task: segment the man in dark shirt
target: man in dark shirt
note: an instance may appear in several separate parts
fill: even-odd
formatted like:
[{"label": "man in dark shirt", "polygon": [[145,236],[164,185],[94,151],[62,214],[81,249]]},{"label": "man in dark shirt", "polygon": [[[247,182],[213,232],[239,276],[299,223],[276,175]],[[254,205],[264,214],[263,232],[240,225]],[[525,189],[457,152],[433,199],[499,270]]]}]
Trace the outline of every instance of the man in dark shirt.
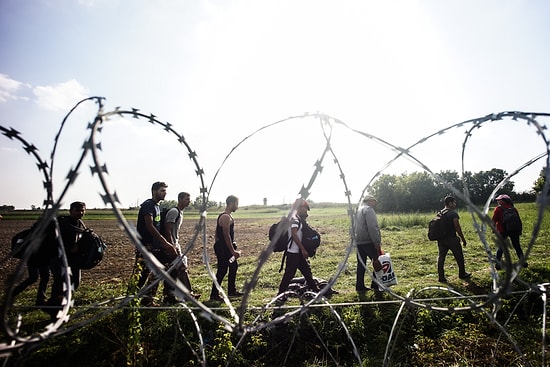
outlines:
[{"label": "man in dark shirt", "polygon": [[[82,219],[86,211],[86,203],[77,201],[70,204],[69,216],[59,216],[58,220],[60,232],[71,273],[70,278],[72,289],[76,290],[80,283],[81,275],[81,271],[76,260],[77,252],[77,242],[81,237],[83,232],[86,227]],[[57,254],[50,259],[50,268],[53,280],[50,298],[43,309],[46,312],[54,319],[57,315],[63,303],[63,289],[64,277],[63,264],[61,259]]]},{"label": "man in dark shirt", "polygon": [[[160,211],[159,202],[165,198],[168,187],[166,183],[156,181],[151,188],[152,197],[144,201],[140,207],[137,222],[137,230],[146,249],[154,254],[161,263],[165,263],[165,258],[175,258],[177,255],[176,248],[161,235],[160,230]],[[139,289],[144,286],[150,273],[150,269],[146,265],[141,253],[136,251],[136,271],[141,270],[137,285]],[[153,287],[148,295],[144,296],[142,300],[142,305],[147,306],[154,305],[153,300],[157,287]]]},{"label": "man in dark shirt", "polygon": [[[231,214],[238,209],[239,201],[235,195],[229,195],[226,200],[226,207],[223,213],[220,214],[217,219],[215,244],[214,245],[214,250],[218,261],[217,266],[216,278],[217,282],[220,286],[226,274],[228,273],[228,292],[229,296],[242,296],[241,292],[237,291],[236,286],[236,276],[238,267],[238,263],[237,259],[241,256],[241,252],[237,250],[236,243],[234,239],[234,220]],[[214,281],[210,296],[210,300],[220,302],[224,300],[219,295],[219,289]]]},{"label": "man in dark shirt", "polygon": [[460,242],[461,239],[465,248],[467,244],[459,222],[459,214],[455,211],[456,205],[456,199],[450,195],[444,198],[445,208],[441,210],[444,222],[446,236],[442,239],[437,241],[438,245],[438,260],[437,265],[439,280],[439,282],[446,282],[444,266],[446,256],[449,250],[453,253],[459,269],[459,279],[467,279],[472,275],[466,272],[463,252]]}]

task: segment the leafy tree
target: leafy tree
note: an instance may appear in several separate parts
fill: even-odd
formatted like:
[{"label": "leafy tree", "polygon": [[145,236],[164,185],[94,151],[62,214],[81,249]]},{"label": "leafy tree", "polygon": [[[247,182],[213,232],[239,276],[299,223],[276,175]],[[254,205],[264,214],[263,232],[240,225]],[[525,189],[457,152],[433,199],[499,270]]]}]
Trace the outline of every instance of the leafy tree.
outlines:
[{"label": "leafy tree", "polygon": [[[195,200],[192,204],[192,207],[195,209],[199,210],[202,208],[203,204],[203,200],[202,196],[197,196]],[[209,200],[207,204],[207,209],[213,207],[218,207],[218,202]]]},{"label": "leafy tree", "polygon": [[397,211],[399,201],[396,192],[395,193],[396,188],[397,178],[395,175],[383,174],[371,185],[370,193],[376,197],[379,203],[377,208],[380,211],[386,212]]},{"label": "leafy tree", "polygon": [[[380,212],[408,212],[432,210],[440,208],[446,195],[452,191],[451,186],[462,193],[463,183],[456,171],[440,171],[436,177],[432,177],[426,172],[416,172],[409,174],[394,175],[386,174],[380,176],[369,189],[369,193],[375,196],[379,202],[377,208]],[[504,180],[507,174],[504,170],[494,168],[489,171],[482,171],[475,173],[465,172],[464,177],[470,197],[473,203],[478,205],[484,203],[498,184]],[[507,182],[498,193],[506,193],[518,197],[513,191],[514,182]]]},{"label": "leafy tree", "polygon": [[435,185],[437,189],[436,195],[439,199],[438,206],[443,202],[443,198],[452,191],[448,185],[452,187],[461,192],[463,191],[463,185],[458,173],[459,172],[447,170],[445,171],[440,171],[437,175],[442,179],[442,183],[436,180]]},{"label": "leafy tree", "polygon": [[[494,188],[501,182],[502,182],[507,175],[505,170],[494,168],[489,171],[482,171],[472,174],[471,172],[467,172],[465,179],[471,200],[475,204],[479,205],[484,203],[491,194]],[[498,193],[503,193],[512,194],[514,187],[514,183],[509,180]]]},{"label": "leafy tree", "polygon": [[415,172],[406,176],[401,176],[400,180],[400,184],[404,186],[403,193],[404,191],[403,203],[402,208],[406,211],[423,211],[432,209],[434,205],[438,200],[436,195],[437,193],[437,189],[431,176],[425,172]]},{"label": "leafy tree", "polygon": [[546,171],[549,169],[546,167],[542,169],[536,181],[534,182],[533,189],[537,194],[541,194],[543,190],[544,185],[546,182]]},{"label": "leafy tree", "polygon": [[171,208],[177,206],[177,201],[175,200],[164,200],[160,203],[159,207],[160,205],[161,210],[167,208]]}]

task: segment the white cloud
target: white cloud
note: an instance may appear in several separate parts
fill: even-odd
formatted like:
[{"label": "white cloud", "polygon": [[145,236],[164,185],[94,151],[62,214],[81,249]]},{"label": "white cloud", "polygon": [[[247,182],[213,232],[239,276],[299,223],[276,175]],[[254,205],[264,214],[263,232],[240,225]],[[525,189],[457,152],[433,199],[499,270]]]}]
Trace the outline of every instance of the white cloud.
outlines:
[{"label": "white cloud", "polygon": [[16,80],[12,79],[6,74],[0,74],[0,103],[10,101],[8,100],[29,99],[26,97],[20,96],[16,94],[21,88],[25,86],[30,87],[23,83]]},{"label": "white cloud", "polygon": [[33,92],[37,99],[38,105],[47,109],[55,111],[68,111],[77,103],[81,100],[89,96],[89,90],[83,86],[76,80],[73,79],[66,82],[51,86],[38,86],[33,89]]}]

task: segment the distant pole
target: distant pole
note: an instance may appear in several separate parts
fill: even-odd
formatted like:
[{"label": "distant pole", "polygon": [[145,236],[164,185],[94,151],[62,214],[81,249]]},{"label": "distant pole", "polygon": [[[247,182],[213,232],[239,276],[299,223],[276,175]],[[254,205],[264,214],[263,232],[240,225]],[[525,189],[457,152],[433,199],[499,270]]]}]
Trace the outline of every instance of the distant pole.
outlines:
[{"label": "distant pole", "polygon": [[263,198],[263,205],[266,206],[267,206],[267,198]]}]

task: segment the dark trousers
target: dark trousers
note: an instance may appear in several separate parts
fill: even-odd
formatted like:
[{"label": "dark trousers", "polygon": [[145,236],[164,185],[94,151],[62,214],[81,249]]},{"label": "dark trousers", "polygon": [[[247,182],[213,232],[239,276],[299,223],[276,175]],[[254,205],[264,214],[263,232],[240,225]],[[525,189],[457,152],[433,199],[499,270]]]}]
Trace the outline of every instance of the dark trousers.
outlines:
[{"label": "dark trousers", "polygon": [[[520,245],[520,239],[519,241],[520,234],[518,233],[510,233],[512,234],[501,233],[501,234],[504,240],[508,237],[509,237],[513,247],[518,257],[519,261],[524,261],[524,254]],[[496,256],[497,260],[501,260],[503,255],[503,251],[501,245],[497,250]]]},{"label": "dark trousers", "polygon": [[[236,260],[230,264],[229,259],[233,256],[226,244],[219,242],[214,243],[214,249],[217,259],[217,267],[216,278],[217,282],[221,285],[224,278],[227,273],[228,275],[228,293],[231,294],[236,292],[236,276],[238,268],[238,261]],[[214,298],[219,296],[219,292],[217,288],[215,283],[213,283],[210,297]]]},{"label": "dark trousers", "polygon": [[63,296],[63,288],[65,277],[65,272],[70,270],[71,274],[70,279],[72,290],[77,290],[80,283],[81,275],[81,269],[74,267],[64,268],[61,259],[57,257],[52,257],[50,260],[50,268],[53,280],[51,293],[49,303],[54,306],[60,306],[62,302]]},{"label": "dark trousers", "polygon": [[319,290],[315,281],[313,278],[311,268],[309,262],[304,257],[301,253],[294,253],[286,252],[286,262],[285,271],[283,277],[279,286],[278,294],[284,293],[287,289],[290,283],[299,269],[307,282],[308,285],[313,291],[318,292]]},{"label": "dark trousers", "polygon": [[[151,273],[151,272],[142,256],[140,252],[136,252],[136,261],[135,272],[138,267],[138,263],[141,270],[138,280],[137,284],[138,290],[144,287]],[[171,266],[171,262],[174,259],[167,255],[165,251],[161,249],[147,247],[157,259],[160,262],[168,268]],[[168,296],[173,295],[173,288],[166,282],[164,282],[163,292],[163,296]],[[156,294],[158,288],[158,284],[151,288],[147,296],[152,299]],[[175,280],[178,275],[178,268],[169,273]]]},{"label": "dark trousers", "polygon": [[36,299],[36,305],[39,306],[45,304],[46,298],[46,293],[50,275],[50,270],[48,265],[40,266],[29,264],[27,266],[28,273],[28,277],[24,280],[17,286],[13,289],[13,296],[16,296],[22,292],[28,287],[34,283],[40,278],[40,281],[38,287]]},{"label": "dark trousers", "polygon": [[[366,290],[364,279],[365,278],[367,257],[371,259],[371,261],[374,259],[378,259],[378,253],[374,244],[370,243],[371,244],[363,244],[357,245],[357,258],[356,281],[356,291],[361,292]],[[371,288],[376,289],[378,285],[373,281],[371,281]]]},{"label": "dark trousers", "polygon": [[459,277],[466,274],[465,268],[465,264],[463,252],[459,238],[455,236],[443,239],[438,241],[438,259],[437,266],[439,279],[444,279],[445,277],[444,265],[446,256],[449,250],[452,252],[457,263],[459,270]]}]

